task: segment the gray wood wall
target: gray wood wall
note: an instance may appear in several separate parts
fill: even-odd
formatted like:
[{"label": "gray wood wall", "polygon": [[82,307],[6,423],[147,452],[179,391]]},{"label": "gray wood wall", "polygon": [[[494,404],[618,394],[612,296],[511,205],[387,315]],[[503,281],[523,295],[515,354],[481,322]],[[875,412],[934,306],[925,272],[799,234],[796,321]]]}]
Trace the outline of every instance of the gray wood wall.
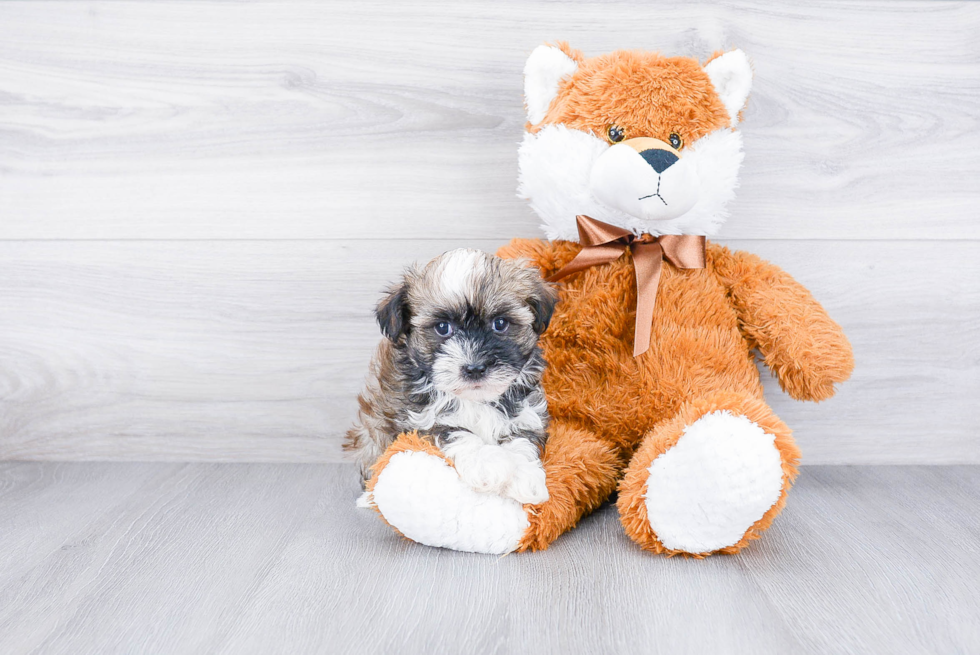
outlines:
[{"label": "gray wood wall", "polygon": [[536,219],[515,194],[516,148],[522,132],[521,68],[526,55],[540,42],[564,38],[590,55],[618,48],[641,48],[702,57],[719,48],[741,47],[754,59],[756,82],[743,125],[747,154],[740,197],[719,241],[769,257],[803,282],[846,328],[856,350],[857,372],[836,398],[816,406],[794,403],[769,382],[770,403],[796,431],[807,463],[980,462],[980,434],[975,419],[980,379],[980,4],[927,2],[827,3],[788,8],[751,3],[405,3],[387,2],[76,2],[0,3],[0,459],[335,461],[378,332],[369,313],[379,291],[405,264],[464,244],[491,250],[514,236],[538,237]]}]

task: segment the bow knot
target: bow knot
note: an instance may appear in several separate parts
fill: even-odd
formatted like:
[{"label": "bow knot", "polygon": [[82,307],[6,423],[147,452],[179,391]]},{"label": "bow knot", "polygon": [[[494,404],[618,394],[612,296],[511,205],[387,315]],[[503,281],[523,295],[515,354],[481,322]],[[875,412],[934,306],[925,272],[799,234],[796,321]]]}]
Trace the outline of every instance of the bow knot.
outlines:
[{"label": "bow knot", "polygon": [[705,237],[690,235],[662,235],[658,237],[648,234],[636,235],[629,231],[597,220],[585,215],[578,215],[576,219],[582,249],[573,260],[546,280],[552,283],[584,269],[618,260],[628,249],[633,257],[637,286],[636,317],[634,343],[634,357],[643,354],[649,347],[652,329],[652,323],[663,258],[678,268],[693,269],[705,267]]}]

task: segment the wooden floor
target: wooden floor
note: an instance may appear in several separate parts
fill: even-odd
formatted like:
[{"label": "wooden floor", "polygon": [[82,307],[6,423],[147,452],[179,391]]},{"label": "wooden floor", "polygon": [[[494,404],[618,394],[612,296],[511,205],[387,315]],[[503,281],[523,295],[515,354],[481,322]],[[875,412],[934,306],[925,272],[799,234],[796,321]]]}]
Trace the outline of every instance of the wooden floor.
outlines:
[{"label": "wooden floor", "polygon": [[426,548],[400,539],[372,513],[352,507],[358,484],[352,469],[346,465],[255,464],[0,463],[0,653],[30,653],[640,653],[980,653],[980,467],[807,467],[784,514],[766,537],[740,556],[694,560],[643,555],[622,533],[614,506],[607,506],[545,552],[499,558]]}]

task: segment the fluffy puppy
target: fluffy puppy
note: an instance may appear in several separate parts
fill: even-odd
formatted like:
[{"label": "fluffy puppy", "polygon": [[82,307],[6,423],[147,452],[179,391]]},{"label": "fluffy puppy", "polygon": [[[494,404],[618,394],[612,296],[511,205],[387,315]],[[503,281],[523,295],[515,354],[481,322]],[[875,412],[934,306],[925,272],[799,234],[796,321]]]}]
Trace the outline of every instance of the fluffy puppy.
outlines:
[{"label": "fluffy puppy", "polygon": [[478,491],[506,495],[522,503],[541,503],[549,498],[539,457],[546,439],[548,413],[540,379],[545,365],[537,340],[550,321],[557,296],[541,279],[538,270],[471,249],[449,251],[420,268],[409,269],[377,306],[376,316],[385,337],[374,356],[366,389],[359,397],[359,418],[347,434],[344,447],[360,465],[363,478],[369,478],[369,468],[400,433],[416,430],[432,439],[455,466],[462,480]]}]

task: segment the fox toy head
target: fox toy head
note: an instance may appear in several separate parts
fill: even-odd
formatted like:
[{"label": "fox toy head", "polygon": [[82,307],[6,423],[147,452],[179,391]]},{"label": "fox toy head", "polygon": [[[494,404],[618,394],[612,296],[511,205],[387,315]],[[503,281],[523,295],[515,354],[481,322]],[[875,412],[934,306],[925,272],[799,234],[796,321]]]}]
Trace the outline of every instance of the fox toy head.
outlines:
[{"label": "fox toy head", "polygon": [[578,240],[575,215],[583,214],[637,233],[712,235],[726,219],[726,206],[733,197],[743,153],[741,136],[735,128],[751,87],[752,71],[745,55],[738,49],[715,57],[702,67],[695,59],[637,51],[619,51],[589,59],[562,43],[535,48],[524,69],[527,130],[519,152],[519,193],[542,219],[548,239]]}]

